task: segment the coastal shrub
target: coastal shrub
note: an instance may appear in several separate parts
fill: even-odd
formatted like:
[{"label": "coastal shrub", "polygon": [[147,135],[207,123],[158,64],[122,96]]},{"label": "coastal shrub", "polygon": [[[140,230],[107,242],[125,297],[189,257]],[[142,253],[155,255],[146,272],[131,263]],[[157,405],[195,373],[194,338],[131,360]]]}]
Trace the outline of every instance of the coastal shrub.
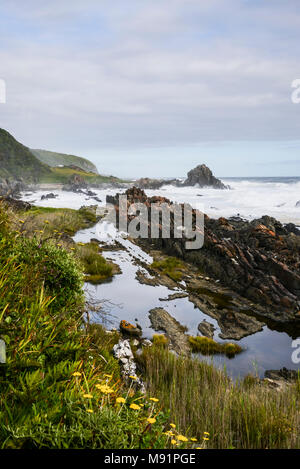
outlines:
[{"label": "coastal shrub", "polygon": [[82,283],[83,279],[79,265],[75,258],[65,250],[50,243],[40,241],[35,238],[29,239],[20,237],[15,244],[12,250],[13,255],[15,255],[18,262],[28,266],[36,273],[44,287],[47,294],[54,297],[53,302],[53,306],[64,306],[80,302],[82,299]]},{"label": "coastal shrub", "polygon": [[202,336],[189,336],[188,340],[193,352],[196,353],[201,353],[204,355],[220,354],[224,354],[229,357],[233,357],[238,353],[242,353],[242,348],[238,344],[232,343],[219,343],[210,338]]},{"label": "coastal shrub", "polygon": [[98,245],[95,243],[86,243],[88,244],[81,245],[77,247],[77,253],[79,257],[83,264],[85,276],[85,281],[96,284],[100,283],[104,280],[111,277],[113,273],[113,269],[112,265],[107,262],[105,258],[101,254]]},{"label": "coastal shrub", "polygon": [[176,282],[181,280],[183,275],[181,271],[179,269],[183,269],[183,265],[182,262],[178,259],[174,257],[168,257],[164,259],[159,261],[154,261],[151,265],[152,268],[160,270],[163,274],[168,276]]}]

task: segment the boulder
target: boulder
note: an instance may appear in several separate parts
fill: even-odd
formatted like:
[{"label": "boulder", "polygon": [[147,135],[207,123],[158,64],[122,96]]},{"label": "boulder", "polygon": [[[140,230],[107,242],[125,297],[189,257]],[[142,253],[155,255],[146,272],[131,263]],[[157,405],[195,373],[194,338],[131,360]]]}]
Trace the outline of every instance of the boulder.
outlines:
[{"label": "boulder", "polygon": [[213,339],[214,336],[215,326],[204,319],[201,323],[199,323],[198,328],[199,332],[204,336]]},{"label": "boulder", "polygon": [[229,187],[223,184],[220,180],[215,177],[210,169],[204,164],[202,164],[189,171],[187,175],[187,178],[183,185],[186,186],[194,186],[196,185],[200,187],[212,187],[218,189],[228,189]]}]

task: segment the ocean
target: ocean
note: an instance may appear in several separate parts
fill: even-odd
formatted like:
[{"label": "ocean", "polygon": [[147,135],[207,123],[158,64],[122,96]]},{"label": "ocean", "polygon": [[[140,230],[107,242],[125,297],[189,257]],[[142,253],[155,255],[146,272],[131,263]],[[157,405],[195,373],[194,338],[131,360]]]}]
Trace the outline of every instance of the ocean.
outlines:
[{"label": "ocean", "polygon": [[[300,227],[300,177],[266,177],[262,178],[221,178],[225,185],[229,185],[232,190],[220,190],[211,188],[187,187],[179,187],[167,185],[155,190],[146,190],[147,196],[162,195],[175,202],[188,203],[194,208],[198,208],[212,218],[238,216],[250,220],[266,215],[276,218],[283,223],[293,222]],[[57,190],[49,190],[23,194],[22,199],[41,206],[66,207],[77,209],[84,205],[96,203],[92,199],[83,194],[78,194]],[[100,205],[105,205],[106,195],[113,195],[118,192],[123,192],[123,189],[92,189],[102,201]],[[57,199],[41,200],[41,196],[47,192],[52,192],[58,195]]]}]

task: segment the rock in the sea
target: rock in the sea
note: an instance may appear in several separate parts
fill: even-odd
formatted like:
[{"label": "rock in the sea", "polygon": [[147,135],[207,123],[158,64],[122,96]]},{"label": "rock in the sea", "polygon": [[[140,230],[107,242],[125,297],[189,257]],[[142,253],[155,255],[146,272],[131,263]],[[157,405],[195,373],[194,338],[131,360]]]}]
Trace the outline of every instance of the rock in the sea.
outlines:
[{"label": "rock in the sea", "polygon": [[186,181],[184,183],[185,186],[193,186],[197,185],[200,187],[204,187],[209,186],[218,189],[227,189],[228,187],[223,184],[220,180],[215,177],[210,169],[204,164],[200,165],[188,172]]},{"label": "rock in the sea", "polygon": [[212,339],[214,336],[215,326],[204,319],[200,324],[199,322],[198,328],[199,332],[204,336]]},{"label": "rock in the sea", "polygon": [[58,194],[50,193],[46,194],[41,196],[41,200],[54,199],[58,197]]}]

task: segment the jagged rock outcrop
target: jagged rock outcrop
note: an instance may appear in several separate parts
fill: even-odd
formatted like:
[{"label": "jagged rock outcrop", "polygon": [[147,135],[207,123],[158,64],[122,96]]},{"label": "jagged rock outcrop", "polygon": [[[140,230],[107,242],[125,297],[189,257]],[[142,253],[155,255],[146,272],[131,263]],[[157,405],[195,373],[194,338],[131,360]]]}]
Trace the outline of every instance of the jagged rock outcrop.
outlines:
[{"label": "jagged rock outcrop", "polygon": [[229,189],[230,187],[223,184],[220,180],[215,177],[210,169],[204,164],[202,164],[189,171],[187,175],[187,179],[183,182],[178,179],[161,179],[141,178],[135,182],[135,186],[141,189],[158,189],[164,185],[173,185],[179,187],[189,186],[208,187],[212,187],[218,189]]},{"label": "jagged rock outcrop", "polygon": [[143,178],[138,179],[135,184],[138,188],[145,189],[154,189],[152,190],[158,189],[164,185],[173,185],[178,186],[182,185],[180,181],[178,179],[166,180],[161,179]]},{"label": "jagged rock outcrop", "polygon": [[212,172],[205,164],[201,164],[196,167],[188,172],[186,181],[182,184],[185,186],[194,186],[196,185],[200,187],[204,187],[209,186],[218,189],[226,189],[229,187],[224,185],[221,181],[214,176]]},{"label": "jagged rock outcrop", "polygon": [[[296,227],[291,224],[287,227],[283,226],[279,221],[266,217],[255,222],[250,222],[240,219],[228,220],[223,217],[215,220],[205,216],[205,228],[204,245],[201,249],[187,250],[185,246],[186,242],[185,234],[182,238],[174,238],[174,218],[172,218],[172,203],[164,197],[154,197],[148,198],[142,189],[132,188],[126,191],[128,205],[138,202],[142,202],[148,207],[155,202],[157,207],[162,203],[167,204],[170,210],[171,220],[170,238],[151,238],[151,223],[150,212],[147,220],[142,220],[148,227],[148,237],[146,241],[170,255],[180,257],[198,267],[205,273],[241,295],[264,307],[263,316],[282,323],[300,323],[300,237],[294,234]],[[109,199],[111,203],[118,204],[118,195]],[[195,225],[196,213],[193,209],[192,217]],[[160,235],[163,228],[159,225]]]}]

